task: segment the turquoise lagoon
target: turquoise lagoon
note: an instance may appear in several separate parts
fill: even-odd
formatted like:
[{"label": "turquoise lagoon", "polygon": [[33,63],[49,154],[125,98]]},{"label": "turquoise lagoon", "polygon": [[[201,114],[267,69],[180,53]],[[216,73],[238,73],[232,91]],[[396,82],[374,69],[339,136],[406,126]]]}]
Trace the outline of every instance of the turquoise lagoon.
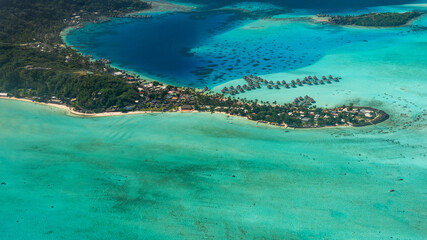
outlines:
[{"label": "turquoise lagoon", "polygon": [[[239,36],[251,40],[261,31],[269,41],[276,40],[273,33],[284,29],[309,37],[311,32],[321,34],[322,38],[344,40],[320,46],[319,57],[312,63],[284,71],[265,71],[264,77],[272,80],[291,79],[307,75],[337,74],[343,77],[340,82],[325,86],[275,90],[262,89],[238,96],[253,99],[286,102],[298,96],[308,94],[317,100],[320,106],[352,103],[382,108],[391,115],[390,119],[379,125],[361,128],[337,128],[302,130],[281,129],[219,114],[191,113],[148,114],[98,118],[75,117],[62,110],[30,103],[0,100],[0,239],[427,239],[427,92],[426,88],[427,64],[427,36],[425,31],[414,31],[409,27],[390,29],[361,29],[320,26],[304,20],[254,20],[229,24],[227,12],[214,16],[213,26],[228,24],[201,41],[206,43],[190,48],[194,56],[211,55],[213,43]],[[222,80],[212,85],[216,91],[225,85],[236,85],[244,81],[237,76],[234,81]],[[427,25],[425,16],[414,23],[423,26]],[[301,41],[294,41],[297,47]]]},{"label": "turquoise lagoon", "polygon": [[[211,11],[206,10],[181,13],[159,13],[152,19],[113,19],[110,23],[98,24],[90,24],[83,28],[71,31],[64,39],[67,43],[85,54],[90,54],[97,58],[106,58],[112,61],[113,66],[135,72],[153,79],[179,86],[213,87],[248,74],[264,75],[268,74],[288,72],[312,65],[337,48],[384,39],[394,39],[406,34],[414,36],[409,27],[390,30],[363,30],[345,29],[335,26],[316,24],[305,18],[308,15],[318,13],[318,10],[309,9],[303,10],[298,9],[289,14],[290,10],[280,8],[266,4],[247,4],[228,5],[221,10]],[[396,6],[366,8],[336,13],[348,13],[395,10]],[[226,10],[240,7],[267,19],[253,20],[247,12]],[[398,11],[420,8],[412,6],[401,6]]]},{"label": "turquoise lagoon", "polygon": [[361,128],[339,128],[290,131],[221,115],[189,113],[153,114],[100,118],[85,118],[69,116],[65,111],[44,106],[0,99],[0,162],[0,182],[0,230],[3,239],[268,239],[391,239],[426,239],[426,163],[425,114],[421,120],[410,120],[404,129],[389,122],[376,126]]},{"label": "turquoise lagoon", "polygon": [[306,21],[297,21],[285,22],[271,19],[267,28],[247,19],[241,19],[240,12],[220,11],[210,12],[172,13],[160,15],[149,21],[141,19],[115,19],[111,22],[103,24],[91,24],[84,28],[72,31],[65,39],[68,44],[76,48],[83,53],[92,55],[96,58],[106,58],[111,60],[114,66],[132,71],[168,83],[181,86],[212,87],[236,78],[241,78],[247,74],[255,74],[262,75],[270,73],[278,73],[290,71],[311,65],[320,59],[329,51],[338,47],[356,42],[367,41],[389,36],[390,32],[378,31],[343,31],[339,28],[312,24]]}]

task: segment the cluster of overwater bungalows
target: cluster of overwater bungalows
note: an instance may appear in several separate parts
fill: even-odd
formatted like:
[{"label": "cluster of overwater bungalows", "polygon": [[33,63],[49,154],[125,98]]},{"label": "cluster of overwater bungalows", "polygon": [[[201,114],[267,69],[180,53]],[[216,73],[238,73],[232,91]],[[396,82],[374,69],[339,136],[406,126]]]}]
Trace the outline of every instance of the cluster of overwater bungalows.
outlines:
[{"label": "cluster of overwater bungalows", "polygon": [[310,86],[314,85],[318,85],[331,84],[332,81],[339,82],[339,79],[343,79],[340,77],[334,77],[331,75],[327,76],[322,76],[320,80],[317,76],[308,76],[301,80],[299,78],[295,80],[291,80],[290,82],[285,81],[285,80],[273,82],[272,80],[268,81],[258,76],[252,74],[248,76],[247,75],[242,78],[248,83],[241,85],[226,87],[225,87],[220,91],[224,94],[229,94],[233,95],[256,89],[261,88],[261,84],[266,85],[268,89],[276,89],[285,88],[287,89],[292,88],[296,88],[297,86],[310,85]]},{"label": "cluster of overwater bungalows", "polygon": [[300,97],[294,99],[293,103],[292,104],[294,107],[299,106],[307,107],[317,102],[312,98],[306,95],[305,97],[300,96]]}]

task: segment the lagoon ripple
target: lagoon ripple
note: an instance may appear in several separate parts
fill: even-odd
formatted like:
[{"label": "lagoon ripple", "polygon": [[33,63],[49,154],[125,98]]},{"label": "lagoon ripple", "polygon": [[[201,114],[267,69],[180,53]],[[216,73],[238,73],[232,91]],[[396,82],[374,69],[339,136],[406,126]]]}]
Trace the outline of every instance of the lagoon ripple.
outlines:
[{"label": "lagoon ripple", "polygon": [[235,18],[242,14],[238,12],[230,13],[221,11],[205,13],[172,13],[156,16],[151,20],[137,19],[115,19],[111,22],[100,24],[91,24],[81,29],[74,30],[65,38],[68,44],[74,46],[83,53],[111,60],[114,66],[132,71],[173,85],[201,87],[206,86],[212,87],[231,80],[241,78],[249,73],[258,75],[287,72],[311,65],[321,59],[328,51],[354,43],[392,37],[399,33],[395,31],[357,31],[334,26],[326,26],[315,24],[303,19],[296,21],[281,21],[275,18],[265,21],[252,21]]},{"label": "lagoon ripple", "polygon": [[[427,239],[427,138],[427,92],[426,88],[427,64],[427,32],[404,28],[383,30],[333,29],[328,32],[339,38],[363,33],[362,40],[331,47],[322,47],[322,56],[311,65],[301,66],[287,72],[274,72],[264,76],[273,80],[309,74],[334,73],[342,75],[343,79],[339,84],[316,88],[303,87],[291,91],[263,89],[246,94],[247,98],[284,102],[301,95],[309,94],[323,106],[352,102],[382,109],[390,114],[390,119],[378,125],[361,128],[336,128],[301,130],[287,130],[254,123],[238,118],[201,113],[176,113],[135,115],[101,118],[72,117],[62,110],[32,104],[0,99],[0,232],[3,239],[258,239]],[[272,22],[260,19],[245,26],[262,27],[267,32],[290,26],[317,32],[319,27],[300,23]],[[225,33],[211,35],[213,41],[244,30],[231,28]],[[208,50],[206,46],[193,49],[196,56]],[[427,17],[417,20],[415,24],[427,26]],[[227,15],[219,15],[217,20],[227,19]],[[235,84],[242,80],[235,81],[222,84]]]},{"label": "lagoon ripple", "polygon": [[427,122],[412,122],[412,126],[404,130],[399,129],[391,130],[389,125],[355,128],[287,131],[253,123],[239,118],[228,119],[223,115],[197,114],[161,114],[99,118],[68,117],[63,111],[33,104],[0,100],[2,137],[0,141],[1,178],[0,219],[3,239],[171,239],[212,238],[229,239],[253,237],[307,239],[331,238],[346,239],[353,237],[372,239],[398,238],[403,239],[425,239],[426,183],[426,142],[419,134],[419,128]]}]

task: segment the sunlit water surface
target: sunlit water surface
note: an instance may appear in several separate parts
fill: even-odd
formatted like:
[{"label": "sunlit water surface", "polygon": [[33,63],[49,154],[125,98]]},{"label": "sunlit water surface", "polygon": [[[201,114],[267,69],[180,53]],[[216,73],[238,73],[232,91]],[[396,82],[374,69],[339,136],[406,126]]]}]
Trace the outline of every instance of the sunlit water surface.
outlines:
[{"label": "sunlit water surface", "polygon": [[[128,69],[145,71],[144,64],[149,64],[153,76],[160,73],[172,83],[184,85],[211,85],[217,92],[224,86],[242,84],[241,74],[251,69],[271,80],[292,79],[309,75],[335,74],[344,77],[340,82],[327,85],[275,90],[262,89],[238,95],[246,98],[283,103],[307,94],[315,98],[320,106],[354,103],[383,109],[391,115],[390,119],[379,125],[361,128],[335,128],[308,130],[287,130],[254,123],[238,118],[200,113],[149,114],[103,118],[87,118],[73,117],[60,110],[28,103],[0,100],[0,239],[310,239],[427,239],[427,233],[427,155],[426,86],[427,40],[425,31],[414,31],[409,27],[390,29],[356,29],[317,25],[302,20],[288,21],[284,19],[306,14],[312,10],[300,10],[292,15],[281,15],[279,20],[239,20],[230,22],[231,12],[202,14],[203,18],[195,19],[196,13],[162,15],[150,23],[123,19],[97,26],[91,25],[67,37],[88,45],[82,48],[99,57],[119,57],[135,51],[133,58],[115,59]],[[178,70],[193,67],[215,64],[213,75],[223,72],[228,76],[222,79],[207,77],[201,83],[196,74]],[[155,52],[168,46],[156,41],[156,34],[175,39],[170,44],[171,57],[155,58]],[[193,35],[180,28],[170,28],[174,22],[181,22],[195,28],[199,34]],[[155,69],[159,58],[171,65],[170,70]],[[133,37],[122,43],[103,40],[122,39],[122,33]],[[427,26],[426,17],[413,23],[422,26]],[[240,63],[228,70],[228,64],[236,64],[236,55],[241,57]],[[158,32],[161,26],[170,33]],[[149,51],[146,43],[157,50]],[[148,35],[139,31],[151,29]],[[264,57],[269,59],[254,63]]]}]

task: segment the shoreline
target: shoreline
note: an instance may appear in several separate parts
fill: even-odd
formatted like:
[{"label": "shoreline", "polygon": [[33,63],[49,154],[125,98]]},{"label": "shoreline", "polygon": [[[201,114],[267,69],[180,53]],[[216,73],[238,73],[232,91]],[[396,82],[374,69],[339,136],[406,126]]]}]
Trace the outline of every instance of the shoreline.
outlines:
[{"label": "shoreline", "polygon": [[[34,101],[30,99],[25,98],[7,97],[0,97],[0,99],[16,101],[21,102],[31,103],[63,110],[67,112],[67,116],[75,117],[92,118],[107,117],[122,116],[131,115],[154,114],[181,113],[185,114],[188,113],[194,113],[217,114],[225,115],[228,117],[236,117],[246,121],[251,122],[257,125],[268,126],[283,129],[290,130],[288,129],[297,130],[310,130],[319,129],[346,128],[350,127],[357,128],[371,126],[373,126],[383,122],[389,119],[389,115],[381,110],[377,110],[387,115],[383,116],[377,123],[374,119],[374,122],[367,124],[358,126],[348,125],[325,126],[321,127],[290,127],[286,124],[278,125],[267,122],[258,121],[252,120],[247,117],[234,115],[228,113],[215,111],[213,112],[201,112],[196,110],[190,111],[163,112],[143,111],[118,112],[113,112],[91,113],[82,113],[75,110],[71,107],[69,107],[63,104],[47,103]],[[375,109],[370,107],[362,107],[368,109]]]},{"label": "shoreline", "polygon": [[[128,16],[136,15],[143,13],[158,13],[181,12],[190,12],[197,8],[196,6],[179,5],[175,3],[166,2],[148,1],[152,4],[152,8],[140,11],[138,11],[126,14]],[[155,81],[159,82],[165,85],[169,85],[173,86],[184,87],[182,86],[173,85],[162,79],[151,76],[149,76],[145,73],[139,72],[116,66],[113,62],[108,64],[104,64],[110,67],[126,73],[135,77],[138,75],[141,79],[152,82]],[[82,56],[86,57],[89,55],[84,53],[73,47],[66,40],[67,35],[73,31],[81,28],[77,26],[69,26],[62,30],[59,34],[60,38],[61,38],[64,45],[74,50],[78,54]],[[83,22],[80,24],[83,28],[90,24],[97,24],[99,23]],[[94,58],[90,60],[95,60]]]},{"label": "shoreline", "polygon": [[126,14],[128,15],[132,15],[140,13],[149,13],[178,12],[190,12],[197,8],[197,6],[192,6],[164,1],[165,2],[153,1],[146,1],[150,3],[151,3],[151,8],[146,10],[139,11],[132,13]]},{"label": "shoreline", "polygon": [[329,17],[319,17],[315,15],[309,17],[310,20],[315,23],[327,24],[333,26],[355,29],[367,30],[378,29],[392,29],[396,28],[407,27],[413,25],[414,22],[422,18],[427,15],[426,13],[421,14],[421,15],[411,19],[407,22],[404,24],[396,26],[362,26],[353,24],[353,25],[340,24],[336,24],[332,22],[331,22]]},{"label": "shoreline", "polygon": [[[355,29],[369,30],[376,29],[389,29],[410,26],[417,20],[427,15],[425,12],[424,14],[412,19],[403,25],[386,27],[367,26],[347,25],[342,25],[331,23],[328,17],[319,17],[315,15],[304,15],[303,17],[281,18],[264,18],[264,20],[271,21],[296,21],[327,24],[339,27]],[[131,15],[142,13],[156,13],[179,12],[190,12],[199,7],[195,6],[190,6],[182,4],[172,3],[165,1],[157,2],[159,1],[148,1],[152,4],[152,8],[149,9],[126,14]],[[181,87],[187,87],[184,85],[178,85],[171,83],[164,79],[155,76],[151,76],[146,73],[136,71],[117,66],[114,62],[106,64],[106,65],[135,77],[137,76],[141,79],[151,82],[156,81],[166,85]],[[66,40],[66,36],[72,31],[73,31],[79,28],[76,26],[70,26],[60,32],[60,36],[64,44],[74,50],[83,57],[88,55],[73,47]],[[221,10],[242,11],[244,12],[249,10],[242,8],[224,8],[212,9],[215,10]],[[83,28],[88,24],[97,24],[99,23],[82,22]],[[220,85],[218,85],[210,88],[214,89]],[[195,88],[202,89],[202,87],[192,87]],[[230,82],[235,80],[230,80],[224,83]]]},{"label": "shoreline", "polygon": [[10,100],[24,102],[30,103],[37,104],[49,107],[53,107],[59,109],[64,110],[72,116],[87,117],[106,117],[117,116],[132,115],[141,114],[160,113],[164,113],[162,112],[140,111],[126,112],[128,113],[118,112],[113,112],[91,113],[82,113],[75,110],[71,107],[69,107],[63,104],[47,103],[34,101],[30,99],[23,98],[9,97],[0,97],[0,99]]},{"label": "shoreline", "polygon": [[[200,112],[195,110],[189,111],[171,111],[163,112],[155,111],[141,111],[119,112],[84,113],[78,111],[71,107],[67,106],[64,104],[37,102],[31,99],[26,98],[6,97],[0,97],[0,99],[6,99],[39,104],[64,110],[72,116],[87,117],[101,117],[120,116],[142,114],[165,113],[172,113],[176,112],[187,113],[195,113]],[[178,11],[176,7],[181,5],[164,2],[151,2],[154,6],[150,9],[140,11],[127,14],[128,15],[143,13],[147,12],[170,12],[191,11],[197,7],[182,6]],[[349,127],[358,127],[350,124],[330,126],[295,127],[290,127],[283,122],[281,125],[270,122],[253,120],[248,117],[244,116],[233,115],[223,112],[208,112],[202,111],[203,113],[222,114],[232,117],[240,117],[253,122],[260,123],[277,127],[289,129],[289,128],[298,129],[313,129]],[[74,50],[78,54],[86,57],[87,55],[67,43],[66,37],[70,32],[88,24],[98,24],[98,22],[84,22],[79,26],[69,26],[62,30],[59,34],[64,44]],[[139,79],[150,81],[157,81],[165,85],[176,86],[155,78],[149,77],[135,71],[129,70],[115,66],[115,64],[111,63],[109,64],[105,64],[120,71],[124,72],[129,75],[134,76],[139,75]],[[382,121],[376,123],[372,123],[362,126],[373,125],[382,122]],[[226,9],[235,11],[237,9]],[[241,11],[246,9],[238,9]],[[162,8],[162,11],[158,11]]]}]

